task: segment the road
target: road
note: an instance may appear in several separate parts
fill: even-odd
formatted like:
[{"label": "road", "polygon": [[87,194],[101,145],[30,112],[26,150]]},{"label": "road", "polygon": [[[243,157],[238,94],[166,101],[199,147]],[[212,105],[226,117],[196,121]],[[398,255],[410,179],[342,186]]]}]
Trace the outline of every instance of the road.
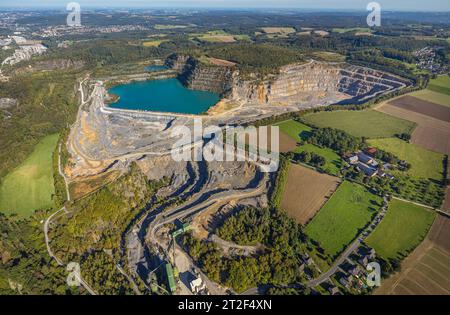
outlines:
[{"label": "road", "polygon": [[[373,231],[381,220],[385,215],[388,207],[383,207],[379,214],[374,218],[366,229],[362,231],[355,241],[349,246],[347,248],[333,264],[329,270],[324,273],[322,273],[319,277],[308,282],[308,287],[315,287],[320,284],[326,281],[332,275],[336,272],[341,264],[360,246],[362,241]],[[379,220],[377,224],[378,218]]]},{"label": "road", "polygon": [[[51,249],[50,244],[50,240],[48,235],[49,227],[52,222],[52,220],[57,218],[57,215],[61,212],[67,213],[67,209],[64,205],[62,208],[56,211],[47,218],[44,223],[44,233],[45,241],[48,253],[51,258],[55,259],[59,266],[65,266],[65,264],[55,255]],[[62,170],[61,159],[61,144],[59,145],[58,160],[58,168],[59,174],[63,177],[65,184],[67,197],[67,201],[71,200],[68,184],[67,178]],[[79,281],[82,286],[92,295],[98,295],[87,282],[82,278],[81,274],[76,274],[75,276]],[[80,83],[81,95],[82,101],[84,97],[82,89],[82,82]]]}]

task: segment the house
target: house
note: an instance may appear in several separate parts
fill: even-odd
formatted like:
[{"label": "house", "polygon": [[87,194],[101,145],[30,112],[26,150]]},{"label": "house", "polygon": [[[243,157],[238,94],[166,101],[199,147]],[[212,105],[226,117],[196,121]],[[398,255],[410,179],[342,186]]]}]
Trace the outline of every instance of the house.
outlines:
[{"label": "house", "polygon": [[310,266],[311,265],[314,263],[313,259],[309,257],[305,260],[306,265]]},{"label": "house", "polygon": [[376,154],[377,150],[377,149],[373,147],[369,147],[365,149],[365,153],[368,155],[373,157]]},{"label": "house", "polygon": [[354,276],[356,276],[361,272],[361,268],[359,266],[355,265],[354,265],[348,270],[349,274],[350,274]]},{"label": "house", "polygon": [[343,286],[347,288],[349,287],[349,283],[345,277],[341,277],[339,280],[339,283]]},{"label": "house", "polygon": [[370,259],[372,259],[376,258],[376,251],[372,248],[370,249],[368,254]]},{"label": "house", "polygon": [[356,155],[358,156],[358,160],[363,163],[368,164],[372,164],[373,162],[373,158],[367,155],[362,152],[360,152]]},{"label": "house", "polygon": [[299,271],[302,272],[304,272],[305,266],[305,264],[301,264],[299,267]]},{"label": "house", "polygon": [[364,266],[367,266],[369,262],[369,256],[363,256],[363,257],[359,259],[359,263]]},{"label": "house", "polygon": [[328,292],[332,295],[336,295],[340,293],[339,289],[335,286],[331,286],[328,288]]},{"label": "house", "polygon": [[339,279],[339,283],[344,286],[344,287],[349,288],[352,283],[353,279],[353,276],[351,275],[347,275],[349,276],[343,276]]},{"label": "house", "polygon": [[359,161],[357,165],[360,170],[364,172],[366,176],[371,177],[375,176],[377,174],[378,170],[372,167],[371,167],[364,163],[360,162]]}]

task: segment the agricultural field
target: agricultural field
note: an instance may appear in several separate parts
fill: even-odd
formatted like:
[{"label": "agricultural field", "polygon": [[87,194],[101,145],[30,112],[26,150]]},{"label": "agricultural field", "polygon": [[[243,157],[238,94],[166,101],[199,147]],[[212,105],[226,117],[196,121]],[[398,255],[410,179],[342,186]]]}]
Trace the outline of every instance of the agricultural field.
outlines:
[{"label": "agricultural field", "polygon": [[300,224],[304,225],[319,211],[322,206],[330,197],[337,187],[340,181],[338,178],[324,174],[319,173],[306,167],[300,165],[292,164],[289,168],[287,181],[283,195],[281,204],[281,208],[285,211]]},{"label": "agricultural field", "polygon": [[438,76],[438,78],[430,80],[428,87],[428,89],[436,92],[445,94],[450,95],[450,76]]},{"label": "agricultural field", "polygon": [[[322,156],[326,158],[326,164],[322,167],[325,171],[331,174],[336,175],[338,174],[342,166],[342,160],[338,154],[332,150],[328,148],[321,148],[317,146],[310,144],[305,143],[305,144],[298,146],[292,151],[298,153],[305,151],[315,153]],[[280,129],[280,134],[284,133],[296,141],[296,143],[303,142],[309,138],[311,134],[312,128],[296,121],[292,120],[288,120],[277,125]],[[280,148],[287,146],[280,143]],[[280,140],[282,139],[280,135]]]},{"label": "agricultural field", "polygon": [[411,134],[415,127],[414,123],[409,121],[390,116],[373,110],[363,110],[361,111],[340,111],[320,112],[306,115],[304,119],[309,123],[320,128],[329,127],[342,130],[356,137],[377,138],[383,138],[392,137],[396,134],[406,133]]},{"label": "agricultural field", "polygon": [[443,106],[419,99],[412,96],[406,95],[391,101],[389,103],[394,106],[403,109],[414,112],[447,122],[450,122],[450,107]]},{"label": "agricultural field", "polygon": [[334,28],[333,27],[332,32],[339,33],[355,32],[364,33],[371,33],[371,29],[369,28]]},{"label": "agricultural field", "polygon": [[409,94],[411,95],[422,100],[428,101],[437,104],[445,106],[450,107],[450,94],[445,94],[436,92],[426,89]]},{"label": "agricultural field", "polygon": [[338,175],[342,167],[342,159],[337,153],[332,150],[328,148],[323,148],[310,144],[305,144],[297,147],[293,152],[299,153],[304,151],[317,154],[323,156],[326,160],[326,164],[321,168],[328,173],[334,175]]},{"label": "agricultural field", "polygon": [[450,235],[450,220],[442,216],[437,216],[426,239],[401,263],[401,271],[382,281],[381,286],[374,293],[378,295],[394,294],[395,295],[413,294],[418,295],[435,295],[450,294],[450,242],[448,242]]},{"label": "agricultural field", "polygon": [[377,107],[376,110],[398,118],[405,119],[412,122],[416,122],[417,126],[412,134],[411,143],[415,144],[429,150],[446,154],[450,154],[450,141],[447,140],[450,138],[450,124],[442,120],[440,120],[394,106],[386,102]]},{"label": "agricultural field", "polygon": [[161,24],[156,24],[155,26],[154,24],[154,29],[161,30],[181,29],[187,28],[189,27],[193,27],[196,25],[179,25]]},{"label": "agricultural field", "polygon": [[411,169],[407,171],[412,176],[418,178],[423,178],[427,179],[429,178],[440,181],[443,179],[443,161],[444,157],[442,154],[434,152],[396,138],[387,138],[383,139],[372,139],[368,140],[369,145],[373,146],[388,152],[392,153],[401,159],[406,161],[411,164]]},{"label": "agricultural field", "polygon": [[435,215],[433,211],[411,203],[393,199],[389,204],[388,210],[386,215],[381,222],[366,240],[367,244],[376,250],[377,254],[387,260],[392,258],[397,259],[401,259],[406,256],[425,238],[433,222]]},{"label": "agricultural field", "polygon": [[143,42],[143,46],[148,47],[157,47],[162,43],[168,40],[152,40],[150,41],[145,41]]},{"label": "agricultural field", "polygon": [[34,210],[51,207],[53,206],[52,196],[54,192],[52,156],[56,146],[59,136],[57,133],[43,138],[36,146],[34,150],[22,164],[6,176],[0,186],[0,211],[7,214],[16,213],[22,216],[29,216]]},{"label": "agricultural field", "polygon": [[309,138],[311,134],[312,128],[296,121],[294,120],[289,120],[276,124],[276,126],[279,126],[281,132],[285,133],[296,141],[298,142],[305,141]]},{"label": "agricultural field", "polygon": [[263,27],[262,30],[264,33],[269,34],[289,34],[294,33],[297,31],[292,27]]},{"label": "agricultural field", "polygon": [[222,30],[218,30],[214,31],[210,31],[204,34],[195,37],[198,39],[206,42],[219,43],[232,43],[236,41],[235,37],[232,35]]},{"label": "agricultural field", "polygon": [[373,194],[366,188],[360,185],[346,181],[344,181],[339,187],[330,199],[306,227],[305,232],[311,239],[319,243],[325,253],[331,257],[335,257],[345,249],[357,236],[360,230],[364,228],[371,220],[375,216],[382,204],[382,198]]}]

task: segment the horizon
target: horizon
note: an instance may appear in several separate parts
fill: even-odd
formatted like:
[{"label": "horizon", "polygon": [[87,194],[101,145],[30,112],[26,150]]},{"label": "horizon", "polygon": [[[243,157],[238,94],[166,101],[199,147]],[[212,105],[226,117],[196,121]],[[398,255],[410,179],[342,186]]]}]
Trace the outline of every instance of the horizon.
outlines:
[{"label": "horizon", "polygon": [[[366,7],[370,0],[343,0],[336,4],[336,1],[326,0],[306,1],[284,0],[278,0],[275,5],[273,0],[245,0],[241,1],[233,0],[164,0],[156,0],[149,3],[144,0],[132,0],[128,1],[120,0],[90,0],[78,0],[82,8],[95,9],[127,9],[131,10],[148,9],[186,9],[233,10],[260,10],[267,9],[290,10],[288,9],[315,11],[366,12]],[[406,1],[402,0],[379,0],[382,10],[396,12],[450,12],[450,1],[434,0],[430,0],[426,2],[419,0]],[[45,0],[41,1],[29,0],[24,0],[18,5],[16,1],[8,0],[0,0],[0,9],[25,10],[47,9],[45,10],[58,9],[65,10],[66,5],[72,0]]]}]

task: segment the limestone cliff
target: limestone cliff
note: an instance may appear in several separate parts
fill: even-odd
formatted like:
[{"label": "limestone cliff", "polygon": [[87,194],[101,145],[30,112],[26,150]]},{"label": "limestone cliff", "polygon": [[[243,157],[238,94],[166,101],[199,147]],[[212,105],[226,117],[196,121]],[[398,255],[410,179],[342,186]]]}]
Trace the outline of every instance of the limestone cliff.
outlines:
[{"label": "limestone cliff", "polygon": [[186,86],[192,89],[214,92],[223,96],[229,93],[232,87],[232,77],[233,71],[230,67],[209,65],[202,63],[194,58],[183,55],[173,55],[166,60],[166,65],[179,72],[178,79]]},{"label": "limestone cliff", "polygon": [[253,104],[289,105],[307,101],[324,98],[330,95],[342,95],[350,102],[357,103],[381,93],[398,89],[408,85],[408,81],[393,75],[372,69],[341,63],[328,63],[312,61],[302,64],[292,64],[281,68],[278,74],[264,80],[245,80],[239,75],[239,71],[232,67],[207,65],[191,57],[182,55],[172,55],[165,64],[178,71],[180,81],[188,87],[194,89],[212,91],[230,99]]}]

